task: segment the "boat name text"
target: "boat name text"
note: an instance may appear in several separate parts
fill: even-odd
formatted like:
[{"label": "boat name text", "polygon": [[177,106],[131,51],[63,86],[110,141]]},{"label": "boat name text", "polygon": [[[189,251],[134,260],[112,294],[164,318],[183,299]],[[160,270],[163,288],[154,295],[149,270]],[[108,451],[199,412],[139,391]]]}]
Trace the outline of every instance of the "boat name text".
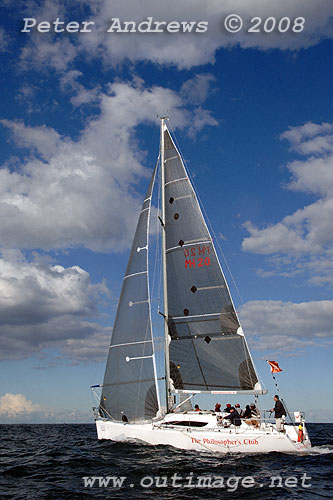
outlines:
[{"label": "boat name text", "polygon": [[217,445],[230,446],[251,445],[258,445],[259,443],[257,439],[248,439],[238,440],[240,439],[230,440],[232,439],[219,440],[212,438],[207,438],[199,439],[192,437],[191,436],[192,443],[201,444],[210,444]]}]

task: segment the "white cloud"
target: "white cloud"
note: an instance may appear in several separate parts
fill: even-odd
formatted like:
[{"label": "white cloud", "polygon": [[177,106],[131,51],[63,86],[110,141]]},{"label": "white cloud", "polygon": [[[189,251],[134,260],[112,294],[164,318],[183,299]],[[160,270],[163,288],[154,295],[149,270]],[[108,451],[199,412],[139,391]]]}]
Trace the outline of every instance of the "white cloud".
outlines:
[{"label": "white cloud", "polygon": [[180,94],[184,103],[188,104],[201,105],[205,102],[209,93],[211,87],[211,83],[215,82],[215,77],[210,74],[197,74],[193,78],[188,80],[182,85],[180,90]]},{"label": "white cloud", "polygon": [[306,254],[302,255],[298,254],[292,255],[277,255],[275,254],[265,260],[266,268],[264,269],[259,268],[257,271],[258,276],[265,278],[269,278],[277,275],[288,279],[306,276],[308,284],[333,287],[333,260],[332,258],[333,250],[329,250],[320,255],[317,254],[311,255]]},{"label": "white cloud", "polygon": [[0,398],[0,416],[12,418],[26,416],[24,415],[39,412],[41,408],[40,405],[32,403],[32,401],[28,400],[24,395],[20,394],[13,394],[7,393]]},{"label": "white cloud", "polygon": [[332,134],[333,130],[333,124],[328,123],[316,124],[309,122],[302,126],[294,127],[289,127],[288,130],[281,134],[280,138],[288,140],[294,150],[302,154],[312,154],[329,152],[333,150],[333,138]]},{"label": "white cloud", "polygon": [[333,301],[328,300],[297,303],[266,300],[268,301],[250,301],[242,306],[240,312],[240,317],[245,331],[249,332],[256,332],[259,336],[263,348],[271,351],[286,352],[290,351],[294,352],[308,345],[314,345],[324,342],[333,337]]},{"label": "white cloud", "polygon": [[44,68],[51,68],[59,72],[65,71],[78,55],[77,48],[66,38],[60,38],[55,40],[47,34],[43,34],[42,36],[32,36],[29,42],[22,50],[20,58],[20,65],[23,70],[31,69],[31,67]]},{"label": "white cloud", "polygon": [[55,130],[44,125],[35,127],[26,126],[22,121],[15,121],[15,122],[4,119],[0,121],[3,126],[9,128],[11,131],[16,144],[20,147],[32,150],[32,153],[38,153],[44,160],[48,160],[57,153],[57,149],[61,146],[62,138]]},{"label": "white cloud", "polygon": [[324,252],[327,246],[331,246],[333,239],[333,198],[329,198],[320,200],[310,205],[296,211],[294,214],[284,217],[281,222],[263,229],[259,229],[249,222],[245,223],[244,226],[249,232],[250,236],[244,239],[242,245],[243,250],[261,254],[284,253],[307,253],[311,254]]},{"label": "white cloud", "polygon": [[[127,60],[134,62],[141,61],[151,61],[158,64],[175,65],[179,68],[188,68],[203,64],[214,63],[215,53],[221,47],[230,47],[239,45],[245,48],[254,47],[264,50],[272,48],[296,50],[314,45],[324,38],[332,36],[331,18],[331,0],[318,0],[314,3],[306,0],[281,0],[277,2],[273,0],[240,0],[236,5],[230,0],[222,2],[215,0],[208,0],[204,3],[198,0],[185,1],[181,2],[174,0],[164,3],[148,0],[141,1],[139,9],[131,0],[93,0],[88,3],[92,13],[88,20],[95,23],[91,33],[74,34],[71,39],[59,36],[55,39],[47,34],[25,34],[27,43],[22,52],[21,60],[26,64],[52,67],[61,72],[79,55],[84,54],[88,57],[100,57],[106,64],[116,65]],[[112,18],[118,18],[122,21],[133,21],[140,22],[152,16],[154,21],[208,21],[208,31],[204,33],[177,34],[165,33],[107,33]],[[255,15],[265,19],[272,16],[279,20],[284,17],[290,17],[292,27],[296,18],[302,16],[305,20],[304,29],[299,34],[291,30],[286,33],[273,32],[268,34],[263,31],[263,22],[260,33],[247,33],[251,25],[250,21]],[[60,3],[46,1],[40,11],[32,10],[29,15],[41,20],[54,21],[58,15],[61,19],[66,18],[65,12]],[[243,18],[245,28],[236,34],[227,33],[223,25],[224,17],[235,12]]]},{"label": "white cloud", "polygon": [[[142,164],[145,153],[140,150],[135,139],[135,128],[141,123],[156,124],[156,117],[168,110],[172,115],[174,125],[180,127],[190,126],[190,133],[194,134],[204,126],[217,124],[212,116],[203,109],[193,108],[192,113],[183,109],[181,100],[177,93],[165,88],[157,87],[145,89],[140,81],[132,85],[118,82],[110,85],[108,94],[100,94],[100,115],[89,123],[76,141],[62,136],[55,130],[45,126],[29,127],[18,121],[2,120],[2,124],[9,129],[18,146],[28,149],[30,156],[12,172],[6,165],[0,170],[0,218],[1,246],[12,248],[67,248],[80,245],[95,251],[121,251],[127,247],[135,226],[142,199],[135,191],[135,185],[142,177],[148,177],[150,173]],[[158,151],[157,142],[153,147]]]},{"label": "white cloud", "polygon": [[[98,327],[98,325],[93,325],[90,322],[85,325],[89,328],[94,326],[96,331],[85,338],[70,338],[61,343],[60,347],[65,356],[75,362],[87,361],[102,362],[106,361],[111,336],[112,328],[108,328]],[[84,325],[80,325],[81,328]]]},{"label": "white cloud", "polygon": [[84,104],[90,104],[99,101],[100,97],[100,88],[99,86],[89,89],[85,88],[78,80],[78,78],[82,77],[83,73],[77,70],[68,71],[61,76],[60,82],[60,86],[63,91],[69,90],[73,92],[74,94],[71,99],[71,103],[75,106],[81,106]]},{"label": "white cloud", "polygon": [[15,254],[12,259],[0,259],[0,325],[9,324],[34,324],[42,319],[46,321],[60,315],[77,315],[86,316],[96,311],[96,303],[99,295],[106,292],[106,287],[102,284],[95,285],[91,284],[89,274],[77,265],[66,269],[62,266],[28,262],[21,257],[20,261]]},{"label": "white cloud", "polygon": [[95,284],[91,283],[89,274],[78,266],[68,268],[41,262],[28,262],[20,252],[7,252],[5,258],[0,259],[0,350],[2,359],[17,359],[26,357],[47,347],[53,347],[62,351],[64,355],[74,361],[81,360],[99,361],[105,359],[108,344],[111,334],[111,329],[100,325],[87,319],[99,312],[97,307],[101,300],[108,295],[108,290],[103,283]]},{"label": "white cloud", "polygon": [[79,410],[75,408],[67,409],[57,409],[53,407],[48,407],[37,404],[27,399],[25,395],[18,394],[7,393],[0,397],[0,419],[1,423],[78,423],[87,423],[92,422],[93,417],[91,412]]},{"label": "white cloud", "polygon": [[[291,259],[289,263],[294,268],[291,274],[291,266],[288,266],[287,271],[290,276],[301,272],[301,267],[305,270],[310,272],[310,283],[323,285],[332,281],[332,272],[328,264],[331,259],[333,248],[333,125],[329,123],[316,124],[312,123],[308,123],[299,127],[291,127],[281,135],[281,139],[286,139],[290,142],[292,149],[303,155],[310,156],[304,160],[294,161],[286,165],[292,176],[289,183],[285,187],[290,190],[311,193],[319,196],[316,201],[286,216],[279,222],[263,228],[259,228],[249,221],[243,225],[251,235],[243,240],[242,245],[243,250],[265,255],[272,254],[288,255]],[[298,258],[303,265],[299,266],[293,256]],[[300,256],[307,256],[306,260]],[[289,264],[284,260],[284,264]]]},{"label": "white cloud", "polygon": [[4,29],[2,28],[0,28],[0,52],[4,52],[7,50],[8,44],[8,38],[6,34]]},{"label": "white cloud", "polygon": [[[287,187],[292,190],[311,193],[318,194],[324,198],[329,198],[333,192],[333,155],[328,155],[320,158],[316,157],[311,157],[305,161],[296,161],[289,164],[288,168],[292,176],[292,178]],[[333,133],[330,137],[333,145]]]},{"label": "white cloud", "polygon": [[41,320],[35,324],[10,324],[2,325],[0,329],[0,336],[1,360],[16,359],[22,359],[27,358],[46,349],[52,348],[61,353],[61,359],[75,364],[82,361],[93,362],[105,362],[107,355],[112,331],[112,327],[104,327],[97,323],[92,321],[85,321],[78,317],[67,315],[57,317],[44,321]]},{"label": "white cloud", "polygon": [[188,129],[188,135],[193,138],[194,138],[201,129],[207,125],[214,126],[218,125],[217,119],[213,118],[211,111],[203,109],[202,107],[199,107],[194,110],[193,114],[193,118],[190,123]]}]

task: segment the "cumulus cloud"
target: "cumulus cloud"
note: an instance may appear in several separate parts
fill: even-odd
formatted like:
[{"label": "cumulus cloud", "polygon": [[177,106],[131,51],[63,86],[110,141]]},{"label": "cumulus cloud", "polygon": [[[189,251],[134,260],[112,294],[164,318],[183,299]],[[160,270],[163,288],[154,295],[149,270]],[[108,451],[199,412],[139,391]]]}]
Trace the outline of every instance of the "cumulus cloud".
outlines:
[{"label": "cumulus cloud", "polygon": [[[285,187],[290,190],[311,193],[319,198],[312,203],[283,218],[280,222],[260,229],[248,220],[244,226],[251,235],[243,240],[242,246],[243,250],[261,254],[282,254],[290,256],[308,255],[308,260],[303,263],[304,269],[318,271],[325,262],[323,270],[327,271],[327,263],[331,258],[333,247],[333,174],[333,125],[329,123],[316,124],[311,122],[299,127],[291,127],[281,135],[281,139],[288,140],[292,149],[309,158],[291,162],[287,166],[292,178]],[[332,272],[328,275],[312,275],[310,279],[312,283],[323,284],[332,280]],[[295,261],[291,258],[290,262],[294,265]]]},{"label": "cumulus cloud", "polygon": [[289,127],[288,130],[281,134],[280,138],[289,141],[292,149],[302,154],[321,154],[333,151],[333,124],[327,123],[317,124],[309,122],[302,126],[294,127]]},{"label": "cumulus cloud", "polygon": [[209,93],[212,83],[215,82],[215,77],[210,74],[198,74],[192,78],[183,83],[180,90],[180,94],[184,103],[188,104],[201,105],[205,102]]},{"label": "cumulus cloud", "polygon": [[[55,39],[50,35],[27,34],[27,42],[20,59],[25,63],[42,66],[50,66],[61,72],[77,57],[83,55],[89,57],[98,55],[108,65],[115,65],[127,60],[134,62],[141,61],[151,61],[158,64],[174,65],[181,69],[214,62],[216,51],[222,47],[240,46],[246,48],[253,47],[265,50],[273,48],[285,50],[297,50],[314,45],[324,38],[332,36],[332,27],[330,23],[331,9],[331,0],[318,0],[314,3],[303,0],[288,1],[284,0],[277,2],[273,0],[240,0],[237,4],[237,12],[243,19],[246,28],[235,34],[228,33],[222,25],[225,17],[235,11],[234,1],[221,2],[214,0],[208,0],[204,3],[198,0],[182,1],[171,0],[167,3],[145,0],[140,3],[140,8],[136,8],[131,0],[116,0],[111,3],[107,0],[93,0],[88,3],[91,13],[87,20],[95,22],[91,33],[76,34],[69,39],[63,36]],[[118,18],[122,21],[134,21],[138,24],[148,17],[152,17],[154,21],[162,21],[195,22],[204,21],[208,23],[208,30],[204,33],[107,33],[112,18]],[[247,29],[251,26],[250,21],[255,15],[265,19],[272,16],[279,20],[287,15],[293,23],[295,18],[302,16],[305,20],[305,28],[299,33],[289,31],[282,34],[276,31],[267,34],[261,29],[261,33],[248,33]],[[62,19],[66,18],[66,13],[60,3],[45,1],[41,8],[32,10],[30,14],[40,20],[54,21],[58,15]],[[68,11],[67,16],[73,13]]]},{"label": "cumulus cloud", "polygon": [[92,421],[92,412],[79,410],[75,408],[67,409],[57,409],[53,407],[46,407],[28,400],[24,394],[18,394],[7,393],[0,397],[0,419],[1,423],[78,423],[87,423]]},{"label": "cumulus cloud", "polygon": [[100,362],[106,361],[111,336],[112,328],[102,327],[96,324],[86,323],[86,325],[82,324],[81,323],[80,328],[85,326],[93,332],[84,338],[69,338],[60,344],[60,348],[64,355],[75,362],[87,361]]},{"label": "cumulus cloud", "polygon": [[[141,123],[156,124],[156,116],[168,110],[172,113],[174,126],[182,127],[191,124],[190,131],[193,135],[204,126],[217,124],[210,113],[196,107],[189,111],[184,110],[181,99],[176,92],[160,87],[145,89],[139,80],[134,85],[118,82],[110,85],[108,94],[100,94],[100,113],[96,119],[91,120],[76,141],[62,136],[55,130],[47,126],[31,127],[19,121],[1,120],[2,125],[9,129],[12,139],[29,153],[25,161],[13,171],[5,164],[0,171],[1,188],[0,216],[1,246],[7,247],[55,249],[72,247],[80,245],[95,251],[108,250],[121,251],[128,246],[130,237],[134,230],[142,196],[136,194],[135,185],[142,178],[149,177],[149,171],[143,166],[144,152],[140,150],[135,139],[134,129]],[[156,143],[156,155],[159,148]]]},{"label": "cumulus cloud", "polygon": [[66,357],[74,361],[81,360],[99,361],[105,359],[106,348],[111,334],[111,329],[100,325],[87,319],[98,313],[98,303],[110,293],[103,283],[92,284],[88,273],[78,266],[73,266],[69,268],[42,262],[28,262],[20,252],[7,252],[0,262],[0,345],[1,359],[17,359],[26,357],[44,348],[51,347],[61,350]]},{"label": "cumulus cloud", "polygon": [[69,90],[74,94],[71,99],[71,103],[76,107],[85,104],[90,104],[99,101],[100,97],[100,85],[90,89],[85,88],[78,80],[78,78],[82,77],[83,73],[77,70],[71,70],[66,72],[61,76],[60,81],[60,86],[63,91]]},{"label": "cumulus cloud", "polygon": [[32,403],[32,401],[28,400],[24,395],[20,394],[15,394],[7,393],[0,398],[0,417],[8,417],[12,418],[25,416],[27,414],[35,413],[40,411],[41,407],[40,405]]},{"label": "cumulus cloud", "polygon": [[[330,198],[333,191],[333,155],[326,155],[328,156],[316,157],[312,156],[305,161],[296,161],[289,164],[288,168],[292,176],[291,180],[287,187],[291,190],[310,193],[317,194],[326,199]],[[329,138],[332,143],[332,153],[333,151],[333,133]]]},{"label": "cumulus cloud", "polygon": [[[0,343],[2,359],[25,357],[52,346],[74,362],[104,360],[112,330],[88,319],[98,314],[97,302],[109,292],[103,283],[92,284],[88,273],[78,266],[67,268],[42,260],[36,253],[36,260],[31,262],[17,249],[66,249],[80,246],[93,251],[113,251],[120,252],[129,246],[143,197],[134,188],[138,182],[149,177],[150,171],[143,166],[145,152],[139,149],[135,135],[135,128],[141,123],[156,123],[156,116],[162,113],[161,105],[172,112],[174,126],[187,127],[192,135],[207,124],[216,125],[214,118],[200,106],[192,105],[190,110],[184,110],[181,97],[175,92],[161,87],[145,88],[142,81],[138,79],[132,84],[118,82],[110,85],[107,93],[98,92],[100,114],[88,123],[77,140],[73,140],[44,125],[32,127],[20,121],[1,120],[2,126],[9,130],[10,137],[22,151],[24,158],[20,165],[17,160],[14,170],[9,163],[0,168],[0,224],[2,256],[0,260]],[[76,84],[81,73],[75,72],[63,79],[63,85],[68,85],[80,94],[82,88]],[[202,103],[205,92],[202,91],[198,102]],[[156,142],[156,156],[159,150]]]},{"label": "cumulus cloud", "polygon": [[85,316],[96,312],[96,305],[97,299],[101,293],[106,293],[106,287],[102,284],[95,285],[91,283],[89,274],[77,265],[67,269],[58,265],[48,265],[40,263],[27,262],[22,256],[20,260],[14,253],[16,258],[8,259],[0,259],[0,325],[8,324],[37,323],[42,317],[44,321],[64,314]]},{"label": "cumulus cloud", "polygon": [[276,352],[294,352],[308,345],[314,345],[329,341],[333,336],[332,324],[333,322],[333,301],[328,300],[297,303],[266,300],[268,301],[251,301],[243,305],[240,311],[240,315],[244,328],[248,333],[255,332],[259,335],[261,343],[264,349]]}]

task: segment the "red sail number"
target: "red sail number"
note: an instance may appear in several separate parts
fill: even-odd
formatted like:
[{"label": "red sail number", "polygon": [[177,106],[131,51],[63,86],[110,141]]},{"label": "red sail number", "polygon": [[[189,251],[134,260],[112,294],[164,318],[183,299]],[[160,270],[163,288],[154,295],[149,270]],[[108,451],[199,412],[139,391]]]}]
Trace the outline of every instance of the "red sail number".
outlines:
[{"label": "red sail number", "polygon": [[[185,269],[192,269],[190,268],[209,266],[210,264],[210,257],[202,257],[205,255],[210,254],[210,248],[207,244],[207,246],[194,247],[186,248],[184,249],[185,263]],[[196,257],[199,256],[198,258],[187,258],[190,257]]]},{"label": "red sail number", "polygon": [[201,257],[196,260],[197,259],[186,259],[185,262],[185,269],[195,268],[196,266],[199,267],[209,266],[210,264],[210,259],[211,258],[207,257],[204,259]]}]

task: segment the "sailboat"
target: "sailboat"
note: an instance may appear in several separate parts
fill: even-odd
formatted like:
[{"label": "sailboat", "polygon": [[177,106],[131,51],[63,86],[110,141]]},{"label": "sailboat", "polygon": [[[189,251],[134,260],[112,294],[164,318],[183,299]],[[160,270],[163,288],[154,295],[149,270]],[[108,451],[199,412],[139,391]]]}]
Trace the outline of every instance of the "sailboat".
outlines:
[{"label": "sailboat", "polygon": [[[233,425],[222,411],[193,409],[192,400],[197,394],[203,395],[248,395],[256,398],[265,392],[260,382],[209,230],[182,158],[167,124],[168,118],[164,116],[161,121],[160,153],[141,210],[123,283],[111,339],[103,384],[92,387],[94,391],[99,390],[98,405],[94,408],[98,439],[143,442],[150,445],[167,445],[186,450],[210,451],[214,453],[302,452],[312,447],[301,411],[281,431],[277,429],[274,419],[261,417],[254,420],[241,419],[241,425]],[[158,217],[161,235],[163,305],[158,315],[163,327],[163,345],[164,371],[158,365],[160,357],[156,351],[153,328],[149,270],[150,246],[149,228],[153,205],[152,198],[157,166],[160,170],[161,209]],[[300,440],[299,425],[303,428]]]}]

